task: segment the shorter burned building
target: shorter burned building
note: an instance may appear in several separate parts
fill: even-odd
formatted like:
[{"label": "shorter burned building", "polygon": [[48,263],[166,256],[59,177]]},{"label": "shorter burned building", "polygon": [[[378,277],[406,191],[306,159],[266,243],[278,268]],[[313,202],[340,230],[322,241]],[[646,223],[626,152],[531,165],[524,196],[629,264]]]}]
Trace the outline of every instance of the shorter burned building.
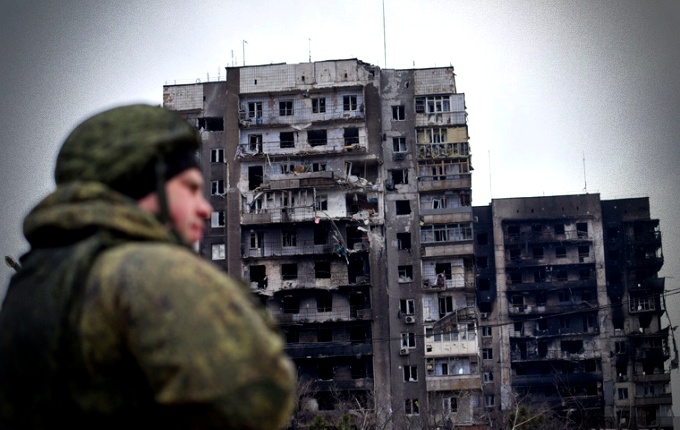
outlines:
[{"label": "shorter burned building", "polygon": [[668,327],[662,327],[661,316],[665,310],[663,299],[664,282],[657,276],[663,262],[658,220],[650,219],[649,203],[647,198],[603,201],[596,194],[498,199],[486,207],[476,207],[475,253],[477,268],[477,298],[481,316],[484,392],[499,398],[499,409],[508,409],[519,400],[549,404],[571,419],[587,421],[609,427],[637,428],[672,427],[670,369],[678,364],[676,360],[669,362]]}]

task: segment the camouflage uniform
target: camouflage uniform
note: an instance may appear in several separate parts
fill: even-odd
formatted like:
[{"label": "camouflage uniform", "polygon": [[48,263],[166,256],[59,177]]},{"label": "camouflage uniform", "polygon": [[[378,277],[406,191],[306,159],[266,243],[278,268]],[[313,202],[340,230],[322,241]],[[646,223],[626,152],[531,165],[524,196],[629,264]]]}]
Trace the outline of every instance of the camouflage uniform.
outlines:
[{"label": "camouflage uniform", "polygon": [[[111,180],[95,181],[109,172],[134,165],[127,147],[125,157],[104,146],[99,161],[73,168],[85,170],[80,181],[71,176],[69,160],[83,155],[62,150],[57,163],[57,189],[29,213],[23,229],[32,249],[21,259],[22,269],[13,277],[0,314],[0,429],[60,428],[89,429],[136,427],[260,429],[276,429],[286,424],[292,410],[295,376],[291,361],[283,354],[283,342],[274,324],[244,285],[231,279],[183,245],[154,216],[137,208],[135,200],[111,189]],[[144,126],[175,133],[178,123],[150,125],[148,116],[157,115],[143,110]],[[137,154],[147,160],[158,153]]]}]

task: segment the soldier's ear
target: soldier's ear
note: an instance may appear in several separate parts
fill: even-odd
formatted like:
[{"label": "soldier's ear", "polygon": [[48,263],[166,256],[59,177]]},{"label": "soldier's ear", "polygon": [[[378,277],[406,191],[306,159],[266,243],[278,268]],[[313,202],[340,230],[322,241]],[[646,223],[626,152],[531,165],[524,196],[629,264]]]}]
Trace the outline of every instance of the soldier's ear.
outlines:
[{"label": "soldier's ear", "polygon": [[137,206],[144,211],[148,212],[154,215],[158,215],[160,211],[160,208],[158,196],[156,192],[152,192],[137,200]]}]

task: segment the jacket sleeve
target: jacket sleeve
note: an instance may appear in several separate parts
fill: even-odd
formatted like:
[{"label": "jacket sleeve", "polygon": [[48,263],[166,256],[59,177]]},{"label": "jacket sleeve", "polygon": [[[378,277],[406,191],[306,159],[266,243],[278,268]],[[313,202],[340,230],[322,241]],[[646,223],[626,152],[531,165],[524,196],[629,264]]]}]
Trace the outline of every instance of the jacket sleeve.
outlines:
[{"label": "jacket sleeve", "polygon": [[205,411],[211,423],[234,429],[276,429],[286,425],[294,405],[295,375],[293,364],[283,351],[284,343],[277,329],[245,286],[232,280],[211,264],[181,248],[167,245],[138,245],[111,250],[106,257],[106,264],[100,264],[96,274],[100,280],[105,303],[111,316],[116,319],[125,342],[147,378],[157,402],[167,407],[191,405],[190,410]]}]

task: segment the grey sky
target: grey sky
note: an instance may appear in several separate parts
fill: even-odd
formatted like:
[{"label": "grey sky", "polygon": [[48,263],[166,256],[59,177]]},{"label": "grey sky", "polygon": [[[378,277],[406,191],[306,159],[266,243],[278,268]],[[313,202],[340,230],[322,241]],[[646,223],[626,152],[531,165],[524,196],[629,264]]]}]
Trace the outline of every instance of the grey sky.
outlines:
[{"label": "grey sky", "polygon": [[[466,94],[473,159],[473,205],[486,205],[493,198],[574,193],[599,192],[603,199],[650,196],[653,217],[661,219],[668,289],[680,289],[680,148],[680,2],[668,0],[533,1],[481,0],[415,1],[385,0],[387,47],[384,51],[382,0],[311,1],[143,1],[135,2],[70,0],[66,1],[3,0],[0,11],[0,252],[19,257],[27,248],[21,234],[21,222],[27,211],[53,188],[52,172],[56,150],[70,130],[86,116],[113,105],[137,101],[161,104],[163,84],[223,78],[225,66],[242,64],[245,47],[246,64],[296,63],[311,60],[354,58],[383,67],[402,68],[454,65],[459,90]],[[671,296],[673,324],[680,324],[680,296]],[[680,411],[680,377],[674,371],[675,411]],[[5,283],[10,272],[0,270],[0,283]]]}]

